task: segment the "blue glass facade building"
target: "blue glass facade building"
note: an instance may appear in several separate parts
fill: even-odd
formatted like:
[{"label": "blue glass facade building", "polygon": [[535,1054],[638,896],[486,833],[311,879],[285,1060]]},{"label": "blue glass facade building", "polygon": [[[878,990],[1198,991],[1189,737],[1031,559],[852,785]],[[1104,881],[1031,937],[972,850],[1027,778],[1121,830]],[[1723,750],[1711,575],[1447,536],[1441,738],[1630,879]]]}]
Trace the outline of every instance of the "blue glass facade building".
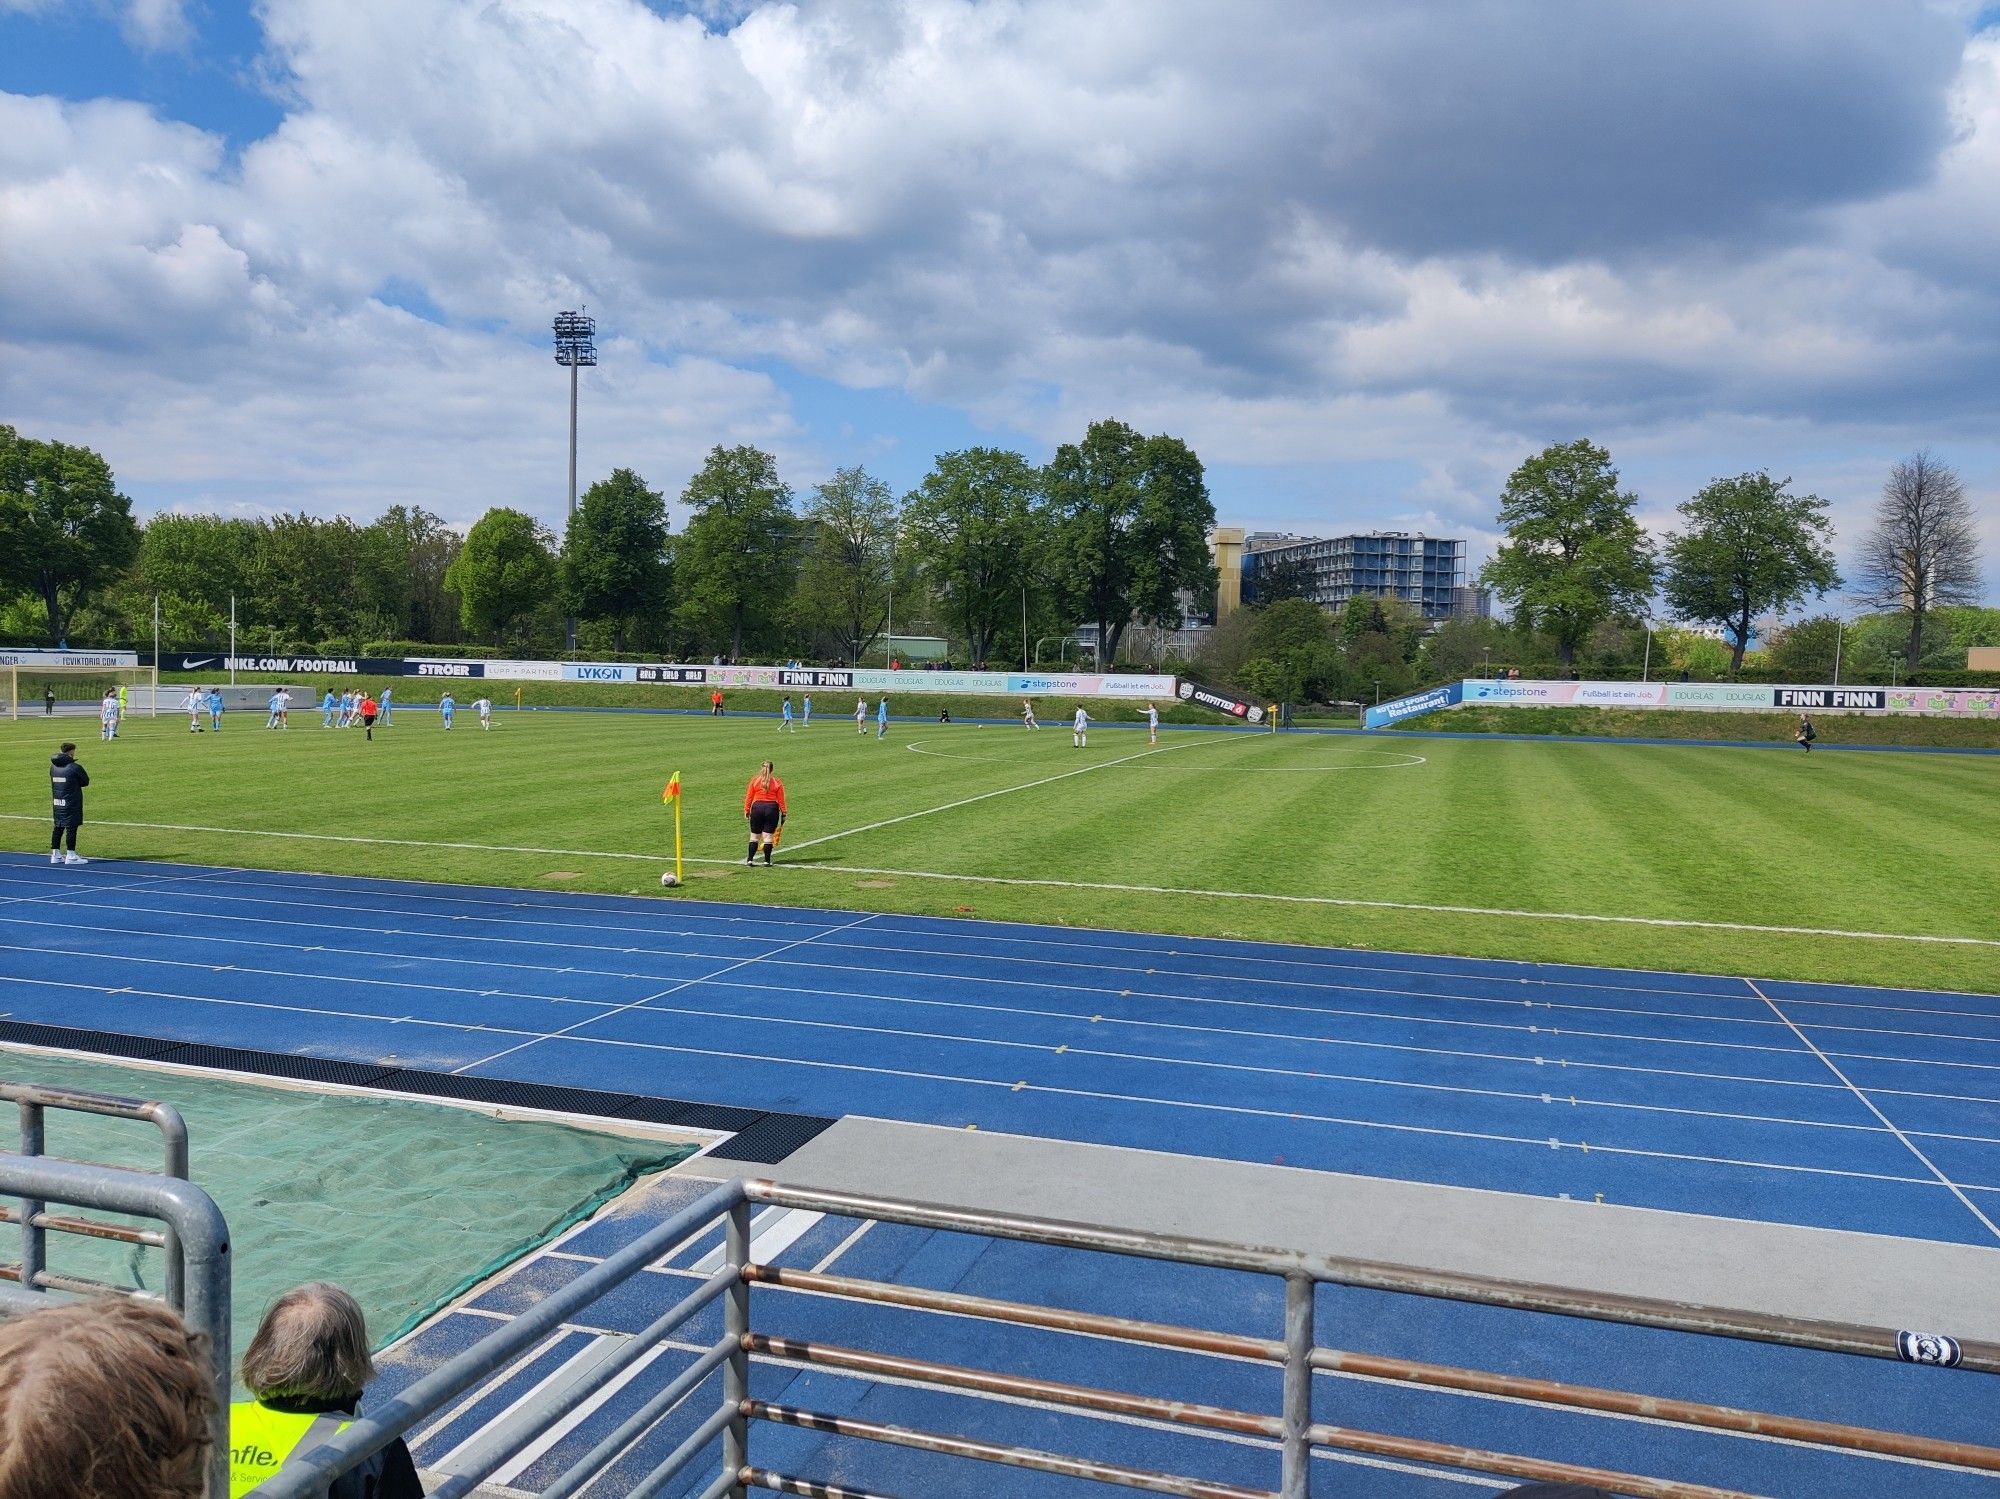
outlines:
[{"label": "blue glass facade building", "polygon": [[1258,573],[1280,562],[1302,566],[1309,580],[1306,597],[1333,610],[1360,596],[1392,596],[1405,600],[1430,619],[1443,619],[1466,607],[1464,580],[1466,541],[1385,531],[1326,538],[1250,536],[1243,559],[1243,593],[1247,599],[1256,599]]}]

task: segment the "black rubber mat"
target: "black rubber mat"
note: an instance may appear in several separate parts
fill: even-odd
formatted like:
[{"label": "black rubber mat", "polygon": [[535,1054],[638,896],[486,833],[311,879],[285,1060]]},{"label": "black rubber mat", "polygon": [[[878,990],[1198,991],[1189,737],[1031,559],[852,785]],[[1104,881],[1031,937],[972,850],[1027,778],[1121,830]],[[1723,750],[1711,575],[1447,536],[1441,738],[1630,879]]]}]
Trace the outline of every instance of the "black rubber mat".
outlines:
[{"label": "black rubber mat", "polygon": [[56,1049],[75,1050],[134,1059],[150,1059],[176,1047],[176,1042],[123,1034],[0,1019],[0,1041]]},{"label": "black rubber mat", "polygon": [[238,1072],[616,1120],[630,1120],[731,1134],[708,1153],[711,1157],[774,1165],[833,1123],[833,1119],[668,1098],[400,1068],[342,1060],[184,1042],[103,1031],[0,1019],[0,1042]]},{"label": "black rubber mat", "polygon": [[708,1157],[771,1164],[781,1161],[836,1122],[830,1117],[768,1113],[708,1151]]}]

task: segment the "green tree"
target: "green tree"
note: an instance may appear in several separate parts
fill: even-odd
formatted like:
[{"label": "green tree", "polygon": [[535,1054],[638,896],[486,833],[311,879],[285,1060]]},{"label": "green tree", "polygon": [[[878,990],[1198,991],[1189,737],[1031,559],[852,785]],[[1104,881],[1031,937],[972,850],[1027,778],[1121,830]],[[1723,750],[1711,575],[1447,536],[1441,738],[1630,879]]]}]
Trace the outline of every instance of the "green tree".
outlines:
[{"label": "green tree", "polygon": [[1295,597],[1258,607],[1250,640],[1251,666],[1262,660],[1276,671],[1254,672],[1246,665],[1244,682],[1261,697],[1278,701],[1325,700],[1338,696],[1342,661],[1335,619],[1318,605]]},{"label": "green tree", "polygon": [[555,596],[558,584],[552,537],[529,516],[512,508],[490,508],[470,530],[460,553],[447,572],[446,585],[459,596],[463,624],[470,633],[499,645]]},{"label": "green tree", "polygon": [[1495,621],[1470,615],[1445,619],[1426,641],[1420,653],[1421,674],[1428,681],[1446,681],[1489,673],[1496,664],[1508,665],[1513,638],[1505,626]]},{"label": "green tree", "polygon": [[742,657],[746,642],[769,638],[787,607],[795,569],[796,525],[791,490],[779,480],[774,457],[751,446],[715,447],[680,497],[692,513],[674,553],[675,582],[683,621],[710,641],[727,638],[731,656]]},{"label": "green tree", "polygon": [[1046,517],[1039,508],[1041,476],[1020,453],[994,449],[974,448],[941,455],[919,486],[906,497],[904,527],[942,612],[963,633],[972,662],[986,661],[1001,633],[1018,627],[1023,592],[1038,582]]},{"label": "green tree", "polygon": [[1576,648],[1599,621],[1614,614],[1640,614],[1653,589],[1656,573],[1652,547],[1633,515],[1634,496],[1621,490],[1607,451],[1584,439],[1545,449],[1514,470],[1503,492],[1499,521],[1508,538],[1481,572],[1481,581],[1510,605],[1518,621],[1555,638],[1564,669],[1573,666]]},{"label": "green tree", "polygon": [[1294,557],[1280,557],[1258,562],[1250,578],[1255,602],[1260,605],[1269,605],[1288,600],[1311,598],[1315,588],[1314,570],[1305,560]]},{"label": "green tree", "polygon": [[1845,658],[1851,667],[1843,639],[1844,627],[1837,618],[1822,615],[1798,621],[1778,632],[1767,647],[1768,666],[1782,680],[1800,683],[1829,682],[1833,680],[1836,664]]},{"label": "green tree", "polygon": [[361,616],[359,528],[343,518],[327,521],[303,513],[273,517],[257,525],[244,577],[247,602],[238,614],[273,641],[302,646],[349,641]]},{"label": "green tree", "polygon": [[628,629],[641,618],[665,609],[669,579],[667,560],[668,524],[664,498],[630,468],[619,468],[587,489],[569,522],[560,564],[561,591],[566,608],[580,620],[609,622],[614,652],[623,652]]},{"label": "green tree", "polygon": [[458,600],[445,585],[445,576],[463,545],[463,538],[440,518],[421,507],[392,506],[367,529],[384,555],[398,564],[401,574],[398,638],[435,643],[453,643],[463,638]]},{"label": "green tree", "polygon": [[142,533],[134,580],[145,613],[149,616],[152,596],[159,598],[163,641],[181,644],[219,644],[227,633],[231,595],[246,595],[246,580],[258,537],[255,523],[216,516],[161,514],[148,521]]},{"label": "green tree", "polygon": [[1782,613],[1841,584],[1828,543],[1832,531],[1824,502],[1815,495],[1788,494],[1789,480],[1776,480],[1760,471],[1711,482],[1679,508],[1687,529],[1667,537],[1665,596],[1678,618],[1722,627],[1731,641],[1731,672],[1740,671],[1752,621],[1763,613]]},{"label": "green tree", "polygon": [[1127,624],[1135,617],[1164,626],[1179,622],[1183,592],[1201,606],[1213,598],[1217,577],[1207,540],[1216,520],[1199,459],[1185,443],[1166,435],[1146,437],[1119,421],[1093,422],[1081,443],[1060,446],[1045,473],[1046,493],[1055,518],[1053,549],[1054,578],[1073,617],[1096,623],[1100,664],[1111,663]]},{"label": "green tree", "polygon": [[803,552],[792,610],[803,631],[814,639],[815,648],[853,663],[859,661],[884,630],[893,601],[892,586],[902,580],[906,607],[916,604],[907,585],[915,570],[912,552],[898,547],[898,515],[889,486],[857,466],[841,469],[814,489],[802,516]]},{"label": "green tree", "polygon": [[58,442],[21,438],[11,426],[0,425],[0,579],[39,599],[52,645],[65,639],[70,616],[93,591],[118,579],[139,552],[139,533],[128,498],[117,491],[108,462],[92,450]]}]

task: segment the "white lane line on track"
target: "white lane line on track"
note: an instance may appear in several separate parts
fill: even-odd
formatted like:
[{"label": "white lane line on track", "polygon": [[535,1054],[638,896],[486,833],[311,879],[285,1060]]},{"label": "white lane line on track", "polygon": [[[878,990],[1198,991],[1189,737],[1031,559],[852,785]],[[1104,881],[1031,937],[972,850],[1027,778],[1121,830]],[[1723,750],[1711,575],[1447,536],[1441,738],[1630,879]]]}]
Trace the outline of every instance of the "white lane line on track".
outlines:
[{"label": "white lane line on track", "polygon": [[[1752,997],[1715,994],[1704,990],[1521,977],[1443,969],[1413,969],[1397,965],[1350,962],[1324,963],[1302,956],[1291,959],[1251,957],[1231,960],[1346,974],[1379,973],[1417,978],[1442,978],[1477,983],[1542,988],[1556,988],[1709,999],[1758,1006]],[[1665,1010],[1634,1006],[1589,1005],[1557,1000],[1530,1000],[1490,994],[1438,994],[1384,984],[1341,983],[1323,979],[1269,978],[1258,975],[1230,974],[1230,983],[1292,989],[1408,995],[1510,1007],[1523,1004],[1568,1012],[1618,1014],[1777,1026],[1779,1021],[1681,1010]],[[1028,956],[982,958],[961,948],[938,949],[871,940],[860,949],[872,953],[902,953],[1011,963],[1016,966],[1070,968],[1101,974],[1132,973],[1206,979],[1218,977],[1191,969],[1163,966],[1159,959],[1184,956],[1178,949],[1155,950],[1116,948],[1106,950],[1131,956],[1134,962],[1123,963]],[[338,914],[347,912],[412,916],[405,906],[382,907],[303,902],[297,899],[264,898],[217,892],[213,885],[242,885],[255,889],[320,889],[322,884],[338,893],[376,894],[316,878],[311,885],[295,887],[269,881],[231,880],[219,872],[209,875],[141,877],[148,880],[200,882],[212,888],[188,891],[160,892],[147,888],[141,894],[163,893],[178,898],[233,902],[246,905],[280,905],[292,910],[306,904],[307,908]],[[558,926],[566,932],[593,931],[627,935],[678,936],[719,941],[767,941],[767,936],[693,929],[616,926],[570,920],[536,921],[521,916],[453,918],[416,913],[418,919],[466,919],[501,925]],[[1989,1016],[1973,1010],[1810,998],[1787,1001],[1794,1006],[1874,1011],[1889,1015],[1923,1015],[1978,1020]],[[441,904],[464,904],[512,910],[550,911],[560,917],[560,909],[539,902],[486,900],[416,891],[406,898]],[[1860,1033],[1904,1035],[1968,1041],[2000,1042],[2000,1038],[1949,1032],[1912,1030],[1898,1027],[1826,1025],[1815,1027]],[[1072,943],[1052,943],[1043,938],[1022,938],[988,934],[969,934],[965,940],[1062,947],[1074,947]],[[1314,1012],[1315,1008],[1258,1001],[1223,1001],[1210,996],[1165,996],[1192,1000]],[[707,959],[716,956],[669,948],[626,948],[664,956],[687,956]],[[97,905],[88,909],[145,912],[151,907]],[[893,917],[885,915],[877,930],[897,931]],[[99,888],[115,892],[124,887],[114,881]],[[322,925],[337,929],[337,921],[286,925]],[[681,907],[675,919],[687,919],[687,909]],[[1151,966],[1140,967],[1137,960],[1153,958]],[[717,916],[720,921],[740,922],[742,918]],[[1204,956],[1198,952],[1184,954],[1192,961]],[[33,882],[11,881],[0,874],[0,884]],[[650,913],[628,912],[636,920]],[[804,922],[772,923],[797,927]],[[204,940],[246,940],[210,937]],[[106,931],[137,929],[95,928]],[[536,966],[508,964],[499,966],[532,967]],[[1942,994],[1950,991],[1916,991]]]},{"label": "white lane line on track", "polygon": [[[1142,958],[1149,953],[1201,957],[1208,954],[1233,963],[1260,963],[1274,967],[1307,967],[1311,969],[1346,969],[1356,967],[1437,977],[1464,977],[1465,969],[1412,969],[1389,963],[1357,963],[1351,958],[1364,952],[1377,957],[1411,957],[1482,968],[1473,976],[1483,983],[1519,983],[1541,987],[1629,987],[1641,993],[1690,993],[1716,999],[1735,997],[1734,993],[1603,981],[1544,977],[1548,969],[1704,979],[1736,983],[1743,977],[1737,973],[1676,973],[1648,967],[1623,967],[1609,963],[1540,963],[1516,957],[1456,957],[1384,947],[1373,949],[1339,949],[1335,947],[1306,947],[1251,937],[1199,937],[1113,927],[1040,927],[1016,921],[961,921],[955,917],[915,917],[884,911],[879,929],[915,933],[923,927],[902,927],[897,921],[948,921],[954,928],[954,939],[1039,947],[1074,947],[1081,937],[1138,937],[1139,941],[1117,945],[1111,949]],[[376,877],[359,886],[342,883],[342,875],[218,865],[200,878],[209,883],[238,883],[259,889],[350,891],[354,893],[381,893],[381,885],[394,885],[399,898],[557,912],[566,903],[620,903],[615,915],[652,915],[657,897],[536,889],[519,885],[454,885],[453,889],[490,889],[514,895],[514,899],[479,899],[474,895],[440,893],[442,885],[426,887],[417,881]],[[730,925],[804,925],[804,921],[786,921],[782,905],[761,908],[769,914],[750,917],[729,912],[749,909],[740,903],[708,912],[682,902],[673,918],[688,921],[702,917]],[[1766,979],[1766,983],[1804,983],[1813,989],[1853,989],[1862,993],[1921,993],[1990,1002],[1993,996],[1961,989],[1887,989],[1868,983],[1848,983],[1834,979]],[[730,941],[755,941],[759,938],[723,930],[687,935],[709,935]],[[578,850],[578,857],[651,857],[636,852],[593,856]],[[1851,1003],[1840,999],[1795,999],[1789,1003]],[[1035,935],[1021,935],[989,928],[1003,926],[1023,928]],[[0,883],[11,883],[3,869],[17,866],[0,861]],[[696,859],[696,863],[734,863],[734,859]],[[1344,960],[1326,961],[1336,950],[1349,954]],[[193,827],[187,831],[230,831],[221,827]],[[0,813],[0,819],[33,820],[10,813]],[[1276,958],[1245,948],[1276,950]],[[280,875],[289,875],[301,883],[285,883]],[[223,875],[251,875],[246,879],[229,879]],[[1898,1005],[1863,1005],[1888,1009],[1898,1009]],[[641,909],[625,909],[636,898]],[[33,859],[17,867],[35,867]],[[539,899],[519,899],[524,895],[538,895]],[[983,931],[970,931],[970,927],[989,927]],[[1533,969],[1526,976],[1515,969]],[[1031,961],[1055,961],[1059,959],[1027,959]]]},{"label": "white lane line on track", "polygon": [[1965,1191],[1942,1171],[1874,1102],[1804,1031],[1787,1017],[1777,1003],[1764,994],[1754,981],[1745,979],[1748,986],[1785,1022],[1802,1045],[1808,1048],[1862,1104],[1996,1239],[2000,1241],[2000,1227],[1967,1196]]},{"label": "white lane line on track", "polygon": [[[1701,1047],[1706,1049],[1793,1055],[1796,1048],[1741,1041],[1686,1039],[1548,1025],[1504,1023],[1494,1020],[1419,1015],[1328,1006],[1316,1008],[1312,1013],[1352,1018],[1379,1020],[1431,1026],[1548,1035],[1553,1040],[1565,1035],[1592,1039],[1643,1043],[1652,1045]],[[928,974],[921,970],[830,964],[817,964],[818,968],[919,978],[944,978],[956,983],[1000,985],[1074,992],[1078,986],[992,977]],[[407,932],[396,927],[375,932],[358,928],[342,928],[353,935],[410,935],[433,941],[446,940],[556,948],[567,953],[574,950],[574,943],[451,933]],[[815,939],[803,937],[770,952],[734,961],[708,977],[714,977],[745,964],[775,958],[782,952]],[[318,925],[310,922],[286,922],[260,917],[237,917],[214,913],[211,921],[242,921],[259,925]],[[1200,996],[1154,994],[1145,996],[1192,1003],[1238,1004],[1231,1001],[1205,1001]],[[1122,996],[1131,993],[1106,986],[1092,986],[1097,992]],[[556,972],[603,972],[571,965],[552,970]],[[1709,1022],[1725,1027],[1737,1023],[1726,1018]],[[837,926],[824,935],[848,928]],[[0,914],[0,925],[9,920]],[[673,992],[670,988],[654,998]],[[847,926],[861,925],[859,920]]]},{"label": "white lane line on track", "polygon": [[[143,876],[127,882],[108,882],[99,889],[114,891],[146,881],[201,883],[208,888],[167,894],[193,899],[311,908],[331,912],[384,913],[409,916],[407,903],[459,904],[526,912],[546,912],[560,919],[543,923],[524,916],[467,918],[501,924],[527,926],[556,925],[567,931],[598,931],[612,933],[679,936],[708,940],[745,942],[769,940],[765,936],[709,929],[661,927],[653,918],[660,909],[658,901],[649,901],[643,910],[612,912],[652,923],[638,928],[577,921],[554,901],[577,901],[575,893],[549,892],[550,900],[490,900],[417,887],[397,892],[400,905],[393,907],[354,906],[323,902],[302,902],[296,897],[279,900],[217,892],[215,886],[241,886],[252,889],[328,892],[339,894],[380,894],[376,888],[342,885],[332,876],[305,875],[303,884],[295,885],[273,880],[230,878],[249,871],[219,870],[209,874]],[[1250,954],[1213,955],[1215,961],[1307,969],[1330,973],[1383,973],[1408,977],[1464,980],[1480,984],[1625,993],[1709,999],[1752,1006],[1759,1004],[1754,998],[1700,989],[1474,972],[1472,966],[1522,967],[1516,960],[1459,959],[1460,968],[1423,969],[1394,964],[1352,961],[1324,962],[1309,949],[1295,955],[1272,957]],[[1195,970],[1161,966],[1161,958],[1182,958],[1195,962],[1211,955],[1178,947],[1149,948],[1117,946],[1097,950],[1128,956],[1131,962],[1089,961],[1023,955],[1001,959],[997,954],[989,961],[1004,961],[1018,966],[1076,968],[1103,974],[1127,972],[1203,978],[1218,977]],[[1954,991],[1920,990],[1896,992],[1966,997],[1984,1002],[1987,1011],[1816,998],[1786,1000],[1793,1008],[1806,1007],[1876,1011],[1896,1015],[1928,1015],[1976,1020],[1990,1018],[1993,997]],[[1227,976],[1231,983],[1291,988],[1375,992],[1416,995],[1427,991],[1303,978],[1276,978],[1233,973]],[[1004,943],[1062,949],[1079,947],[1078,943],[1056,940],[1065,933],[1074,937],[1080,929],[1064,928],[1029,938],[988,932],[955,934],[958,942]],[[1735,1017],[1706,1015],[1701,1012],[1576,1004],[1559,1000],[1532,1001],[1552,1010],[1592,1011],[1696,1019],[1728,1020]],[[946,949],[908,946],[874,939],[863,950],[976,959],[962,946]],[[711,918],[720,923],[798,926],[810,923],[728,915],[718,912]],[[1892,1028],[1820,1026],[1824,1029],[1880,1030],[1893,1034],[1931,1035],[1946,1039],[1999,1040],[1947,1032],[1906,1032]],[[1525,1001],[1503,995],[1439,995],[1474,1002],[1512,1006]],[[876,931],[902,932],[893,913],[883,913]],[[675,908],[672,919],[685,922],[707,914],[683,906]],[[1160,937],[1159,942],[1201,943],[1213,939]],[[1869,992],[1869,986],[1814,984],[1814,988],[1831,987]],[[14,880],[0,872],[0,886],[12,883],[36,885],[40,882]],[[664,955],[678,955],[676,949],[644,949]],[[623,899],[586,895],[588,901]],[[120,910],[142,911],[143,907],[111,907]],[[1650,973],[1654,971],[1613,969],[1609,971]],[[1780,1022],[1759,1020],[1750,1023],[1776,1025]],[[1730,976],[1728,983],[1742,982],[1740,976]],[[56,900],[62,897],[48,896],[36,900]],[[1139,966],[1145,959],[1153,960],[1149,966]],[[1,905],[14,898],[0,898]]]},{"label": "white lane line on track", "polygon": [[[1888,932],[1593,913],[1557,912],[1375,900],[1358,898],[953,873],[866,866],[780,862],[772,868],[790,871],[892,877],[1015,887],[1050,888],[1266,902],[1334,908],[1395,910],[1514,919],[1634,925],[1649,927],[1825,937],[1873,941],[2000,948],[2000,938]],[[659,865],[662,854],[386,838],[98,819],[94,825],[324,842],[636,861]],[[740,863],[735,859],[695,857],[684,862],[725,867]],[[888,824],[879,822],[825,837],[842,837]],[[954,803],[889,821],[900,821],[968,803]],[[29,815],[0,813],[0,820],[42,821]],[[793,853],[825,839],[792,844]],[[1066,774],[1075,775],[1116,761],[1107,761]],[[1162,753],[1186,746],[1169,746],[1143,753]]]},{"label": "white lane line on track", "polygon": [[[0,896],[0,905],[11,906],[59,902],[73,899],[80,894],[93,894],[100,890],[129,888],[141,885],[151,886],[161,883],[196,883],[218,878],[216,874],[185,873],[133,876],[113,881],[104,881],[94,885],[90,883],[91,877],[83,877],[75,884],[58,891],[35,896]],[[9,881],[4,883],[22,883],[39,889],[39,881]],[[63,868],[67,866],[49,865],[51,869]]]},{"label": "white lane line on track", "polygon": [[457,1075],[476,1067],[487,1065],[542,1041],[567,1037],[582,1027],[675,994],[695,984],[711,981],[742,968],[770,959],[795,948],[809,944],[822,936],[852,929],[873,920],[874,916],[870,913],[835,927],[784,944],[766,953],[757,954],[732,961],[711,973],[679,981],[656,993],[583,1018],[561,1029],[522,1042],[474,1062],[452,1069]]},{"label": "white lane line on track", "polygon": [[980,803],[994,798],[1053,784],[1114,766],[1197,746],[1203,741],[1191,741],[1183,744],[1163,746],[1088,764],[1071,770],[1016,785],[994,789],[934,807],[879,820],[848,829],[795,843],[786,851],[790,854],[837,840]]},{"label": "white lane line on track", "polygon": [[[1783,1173],[1937,1187],[1939,1179],[1816,1166],[1564,1140],[1557,1136],[1529,1137],[1207,1101],[1149,1096],[810,1058],[772,1058],[768,1054],[570,1033],[560,1037],[567,1042],[611,1049],[710,1058],[715,1060],[937,1082],[1008,1093],[1028,1092],[1060,1098],[1078,1098],[1282,1121],[1315,1123],[1434,1138],[1462,1139],[1540,1149],[1706,1164]],[[367,1013],[129,987],[122,994],[269,1012],[310,1014],[387,1024],[387,1017]],[[405,1016],[397,1023],[464,1034],[475,1032],[521,1037],[523,1046],[554,1038],[548,1033]],[[9,983],[30,983],[36,987],[104,993],[103,986],[60,981],[0,979]],[[1972,1190],[2000,1190],[1977,1184],[1968,1184]]]},{"label": "white lane line on track", "polygon": [[[821,963],[820,968],[901,978],[936,976],[959,983],[1051,990],[1061,993],[1090,992],[1164,1002],[1221,1008],[1287,1011],[1311,1015],[1550,1036],[1558,1044],[1563,1036],[1667,1046],[1686,1046],[1790,1056],[1796,1049],[1727,1041],[1690,1040],[1633,1033],[1516,1024],[1330,1006],[1295,1006],[1160,991],[1117,990],[1106,986],[1078,986],[1030,980],[948,974],[928,975],[919,970]],[[523,964],[488,958],[456,959],[434,954],[390,954],[401,961],[466,963],[544,973],[572,974],[659,982],[665,975],[567,965]],[[1697,1069],[1645,1067],[1551,1056],[1549,1065],[1667,1076],[1680,1076],[1792,1086],[1834,1086],[1829,1084],[1802,1084],[1799,1080],[1712,1072]],[[420,938],[558,948],[570,952],[570,944],[474,936],[455,932],[413,933],[395,929],[340,928],[356,936],[407,935]],[[1521,1061],[1499,1054],[1430,1047],[1397,1047],[1384,1043],[1332,1037],[1311,1038],[1323,1044],[1410,1051],[1418,1054],[1481,1057]],[[49,926],[68,933],[92,931],[154,937],[161,935],[141,929],[97,926],[72,922],[40,922],[0,912],[0,925]],[[1270,1038],[1275,1034],[1251,1028],[1188,1025],[1183,1023],[1108,1017],[1109,1023],[1152,1026],[1225,1035]],[[1845,1058],[1990,1071],[2000,1069],[2000,1063],[1957,1062],[1869,1053],[1835,1052]],[[918,1003],[895,996],[796,985],[780,985],[788,992],[832,998]],[[1042,1010],[1027,1006],[1002,1006],[931,1000],[924,1002],[976,1010],[1072,1018],[1067,1012]],[[316,928],[319,922],[282,922],[272,918],[215,915],[215,921],[243,921],[257,925],[292,925]],[[1878,1091],[1953,1101],[1983,1101],[1968,1096],[1915,1089]],[[263,943],[208,933],[203,941],[295,950],[295,945]],[[595,1004],[605,1011],[645,1002],[596,1002],[556,996],[556,1002]],[[627,949],[652,956],[691,957],[704,962],[717,961],[709,954],[660,953],[656,950]],[[1428,1001],[1454,997],[1380,989],[1373,992]],[[1743,1022],[1721,1017],[1705,1017],[1706,1022],[1726,1027]],[[50,949],[16,944],[21,951],[45,951]],[[121,956],[96,954],[106,962],[122,961]],[[762,961],[777,956],[773,953],[742,961]],[[675,981],[680,984],[706,982],[696,978]],[[670,988],[650,996],[656,999],[674,991]],[[1631,1013],[1647,1017],[1658,1012],[1637,1011]],[[842,928],[832,928],[821,934],[828,937]],[[204,963],[191,963],[191,967],[213,967]],[[542,996],[510,995],[524,999]]]}]

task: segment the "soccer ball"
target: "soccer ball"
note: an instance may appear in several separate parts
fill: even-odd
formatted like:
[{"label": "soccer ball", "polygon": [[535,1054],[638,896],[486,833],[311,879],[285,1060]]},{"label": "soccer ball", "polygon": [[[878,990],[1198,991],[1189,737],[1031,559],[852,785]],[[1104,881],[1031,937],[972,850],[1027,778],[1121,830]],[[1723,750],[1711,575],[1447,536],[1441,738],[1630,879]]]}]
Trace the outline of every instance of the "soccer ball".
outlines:
[{"label": "soccer ball", "polygon": [[660,882],[663,887],[673,888],[679,885],[680,881],[673,871],[669,870],[662,873]]}]

